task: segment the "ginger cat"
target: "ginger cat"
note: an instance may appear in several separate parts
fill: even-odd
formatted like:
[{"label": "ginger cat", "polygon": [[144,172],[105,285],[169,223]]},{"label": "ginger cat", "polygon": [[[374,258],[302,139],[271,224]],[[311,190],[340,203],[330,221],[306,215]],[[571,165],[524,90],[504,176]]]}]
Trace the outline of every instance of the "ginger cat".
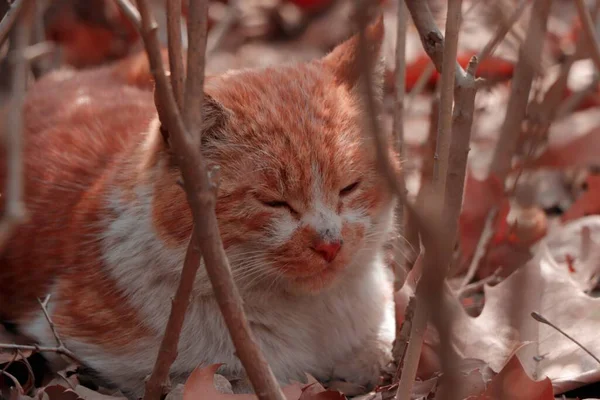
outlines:
[{"label": "ginger cat", "polygon": [[[392,233],[394,200],[376,170],[375,147],[363,128],[367,115],[361,100],[361,77],[356,64],[358,40],[355,35],[325,57],[302,64],[236,71],[206,78],[206,118],[202,140],[203,153],[207,160],[221,166],[221,180],[216,211],[224,244],[255,337],[281,384],[304,379],[306,372],[321,380],[342,379],[367,386],[375,384],[381,367],[389,361],[394,329],[392,287],[384,261],[384,244]],[[185,194],[177,183],[179,175],[173,156],[161,136],[152,90],[115,77],[114,65],[85,71],[57,71],[41,79],[30,89],[25,107],[25,135],[26,203],[31,219],[17,231],[0,256],[0,321],[40,345],[53,346],[56,342],[36,299],[51,294],[48,310],[65,345],[106,383],[117,386],[131,399],[143,395],[144,378],[151,373],[178,281],[192,222]],[[171,369],[174,382],[181,382],[196,366],[225,362],[224,373],[230,379],[245,377],[201,265],[180,341],[179,356]],[[368,28],[367,37],[379,99],[383,72],[380,54],[384,26],[381,18]],[[43,354],[56,369],[65,364],[54,354]],[[7,173],[1,165],[0,182],[3,188]]]}]

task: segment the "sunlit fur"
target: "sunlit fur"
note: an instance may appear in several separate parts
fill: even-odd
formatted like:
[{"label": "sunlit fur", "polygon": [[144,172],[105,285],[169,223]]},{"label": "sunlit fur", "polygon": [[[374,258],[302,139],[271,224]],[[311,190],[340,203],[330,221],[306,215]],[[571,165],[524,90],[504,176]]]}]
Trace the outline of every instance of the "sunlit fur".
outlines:
[{"label": "sunlit fur", "polygon": [[[368,386],[375,383],[379,369],[387,362],[394,328],[390,280],[384,262],[383,246],[392,228],[394,204],[382,178],[377,173],[374,145],[364,129],[367,115],[361,99],[362,83],[356,61],[357,37],[351,38],[324,58],[303,64],[232,72],[208,78],[202,151],[210,165],[220,165],[220,183],[216,210],[223,243],[254,334],[281,383],[311,374],[321,379],[345,379]],[[20,332],[43,345],[53,345],[54,338],[35,299],[51,292],[50,312],[66,345],[103,378],[133,397],[142,395],[144,378],[150,373],[170,309],[191,230],[191,217],[184,192],[177,183],[180,175],[173,155],[161,136],[152,93],[122,70],[127,63],[96,70],[50,74],[31,88],[26,107],[26,200],[31,220],[20,228],[0,259],[0,319],[16,323]],[[198,365],[225,363],[224,372],[229,378],[244,377],[202,265],[197,276],[195,290],[180,341],[179,356],[172,369],[174,381],[181,380]],[[382,78],[378,60],[383,30],[381,19],[367,31],[377,97]],[[337,256],[330,262],[312,248],[321,241],[343,243]],[[7,172],[0,169],[0,177],[4,183]],[[58,358],[48,355],[58,368]],[[236,386],[241,391],[248,386],[243,383]],[[357,182],[351,191],[342,190]]]}]

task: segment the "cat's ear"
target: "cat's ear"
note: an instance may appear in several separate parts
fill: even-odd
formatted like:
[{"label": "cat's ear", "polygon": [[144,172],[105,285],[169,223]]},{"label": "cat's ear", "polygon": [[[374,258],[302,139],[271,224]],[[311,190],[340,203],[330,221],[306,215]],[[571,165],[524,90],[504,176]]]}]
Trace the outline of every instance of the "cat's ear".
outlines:
[{"label": "cat's ear", "polygon": [[[219,102],[209,94],[205,93],[204,96],[202,125],[202,145],[204,145],[218,139],[220,135],[221,129],[231,115],[231,111],[226,108]],[[165,146],[170,150],[169,136],[166,121],[165,111],[158,100],[156,89],[153,96],[161,125],[160,129],[162,134]]]},{"label": "cat's ear", "polygon": [[362,72],[361,63],[368,63],[373,78],[373,82],[377,93],[381,92],[384,76],[384,62],[381,51],[384,35],[384,27],[383,16],[380,14],[375,21],[367,26],[365,30],[365,38],[367,50],[367,56],[365,60],[360,60],[360,39],[358,33],[336,47],[327,55],[323,59],[324,64],[333,71],[337,83],[341,85],[345,85],[353,89],[358,87]]}]

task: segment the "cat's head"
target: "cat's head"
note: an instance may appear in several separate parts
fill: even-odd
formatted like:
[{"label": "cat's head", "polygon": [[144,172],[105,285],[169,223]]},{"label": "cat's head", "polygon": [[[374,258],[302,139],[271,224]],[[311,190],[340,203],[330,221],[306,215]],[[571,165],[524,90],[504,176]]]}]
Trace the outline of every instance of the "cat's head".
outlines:
[{"label": "cat's head", "polygon": [[[368,113],[362,99],[361,70],[357,62],[359,38],[355,36],[340,45],[324,58],[303,64],[262,69],[237,71],[207,79],[206,121],[210,128],[203,134],[202,145],[203,153],[209,163],[220,165],[220,185],[216,207],[222,239],[238,284],[243,288],[255,284],[285,286],[294,291],[317,292],[329,286],[348,270],[365,267],[381,247],[392,225],[392,197],[384,181],[377,172],[375,147],[367,129]],[[369,60],[363,60],[372,65],[376,96],[380,102],[383,73],[380,51],[383,34],[383,21],[379,20],[367,29]]]}]

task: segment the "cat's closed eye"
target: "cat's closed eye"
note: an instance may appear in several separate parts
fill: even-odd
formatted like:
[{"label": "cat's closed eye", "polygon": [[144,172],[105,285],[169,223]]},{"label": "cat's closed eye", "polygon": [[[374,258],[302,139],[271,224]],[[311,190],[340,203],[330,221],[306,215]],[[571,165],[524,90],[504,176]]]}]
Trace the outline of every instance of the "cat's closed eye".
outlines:
[{"label": "cat's closed eye", "polygon": [[295,209],[288,203],[287,202],[282,200],[278,200],[270,201],[260,200],[262,204],[268,207],[273,208],[284,208],[288,210],[292,213],[295,214],[297,213]]},{"label": "cat's closed eye", "polygon": [[355,182],[343,188],[340,192],[340,196],[345,196],[350,194],[355,191],[355,190],[359,185],[360,182],[358,181]]}]

